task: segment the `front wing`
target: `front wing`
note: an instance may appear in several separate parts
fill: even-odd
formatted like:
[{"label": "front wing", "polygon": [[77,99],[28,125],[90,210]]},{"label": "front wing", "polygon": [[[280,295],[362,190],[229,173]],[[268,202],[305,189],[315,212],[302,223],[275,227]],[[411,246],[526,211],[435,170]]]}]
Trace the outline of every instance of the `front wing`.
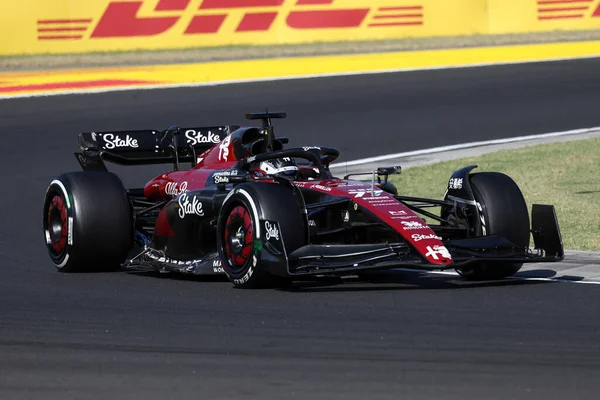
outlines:
[{"label": "front wing", "polygon": [[[478,263],[484,263],[488,265],[514,263],[556,262],[564,260],[564,252],[554,207],[550,205],[534,205],[532,209],[532,227],[531,231],[534,241],[534,247],[519,248],[502,236],[491,235],[444,241],[444,245],[452,258],[452,263],[440,265],[431,263],[406,242],[369,244],[335,245],[306,245],[286,255],[283,244],[284,236],[279,242],[263,238],[260,254],[261,263],[271,274],[287,277],[297,277],[319,275],[341,275],[359,271],[388,269],[401,267],[428,270],[442,270],[459,268]],[[278,228],[277,221],[269,221],[271,225]]]}]

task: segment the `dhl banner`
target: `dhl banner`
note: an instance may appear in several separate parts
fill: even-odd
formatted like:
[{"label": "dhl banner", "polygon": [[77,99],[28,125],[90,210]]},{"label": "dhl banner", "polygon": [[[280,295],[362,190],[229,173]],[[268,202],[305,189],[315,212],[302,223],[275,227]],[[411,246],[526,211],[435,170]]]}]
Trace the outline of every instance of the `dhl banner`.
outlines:
[{"label": "dhl banner", "polygon": [[287,44],[350,40],[363,40],[464,35],[600,28],[600,0],[52,0],[19,0],[2,2],[0,13],[0,55],[80,53],[104,51],[120,51],[194,48],[214,46]]},{"label": "dhl banner", "polygon": [[487,0],[488,5],[489,23],[487,33],[495,34],[535,32],[562,30],[587,30],[600,28],[600,0]]}]

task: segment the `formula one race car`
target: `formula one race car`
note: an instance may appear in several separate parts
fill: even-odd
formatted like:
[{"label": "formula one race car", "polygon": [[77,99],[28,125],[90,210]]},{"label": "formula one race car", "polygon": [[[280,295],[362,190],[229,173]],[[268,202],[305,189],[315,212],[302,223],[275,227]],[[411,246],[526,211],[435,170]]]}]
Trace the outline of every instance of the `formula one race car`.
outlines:
[{"label": "formula one race car", "polygon": [[[68,272],[135,267],[195,274],[225,274],[236,287],[263,287],[286,282],[330,276],[359,275],[368,271],[402,267],[426,270],[454,269],[466,279],[499,279],[515,274],[524,263],[561,261],[565,255],[554,206],[533,204],[530,223],[528,209],[520,189],[510,177],[497,172],[471,173],[475,164],[458,170],[451,175],[445,196],[440,200],[399,195],[388,177],[401,172],[401,167],[382,167],[368,173],[369,181],[333,177],[329,165],[341,155],[337,149],[313,146],[284,149],[289,139],[275,137],[271,119],[285,117],[285,113],[264,112],[245,115],[249,120],[262,120],[260,126],[221,126],[197,128],[172,127],[164,131],[143,130],[81,133],[79,137],[80,152],[75,153],[83,171],[64,173],[51,182],[46,193],[43,211],[43,231],[50,258],[59,271]],[[173,169],[154,178],[143,188],[125,189],[120,179],[106,168],[105,161],[122,165],[173,164]],[[190,162],[191,169],[182,169],[180,164]],[[530,233],[535,247],[530,248]]]}]

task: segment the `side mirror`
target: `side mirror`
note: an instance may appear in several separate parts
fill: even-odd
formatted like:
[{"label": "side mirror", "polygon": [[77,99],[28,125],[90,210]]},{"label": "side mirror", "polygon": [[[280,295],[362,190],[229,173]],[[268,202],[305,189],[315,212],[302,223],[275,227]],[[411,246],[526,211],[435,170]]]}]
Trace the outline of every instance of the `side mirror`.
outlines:
[{"label": "side mirror", "polygon": [[388,167],[378,167],[376,171],[377,175],[383,175],[387,176],[388,175],[401,174],[401,166],[390,166]]},{"label": "side mirror", "polygon": [[360,173],[348,174],[342,179],[347,179],[351,176],[356,175],[373,175],[373,182],[376,176],[379,183],[381,183],[381,178],[378,176],[384,176],[385,181],[387,182],[388,175],[401,174],[401,166],[391,166],[387,167],[380,167],[370,172]]}]

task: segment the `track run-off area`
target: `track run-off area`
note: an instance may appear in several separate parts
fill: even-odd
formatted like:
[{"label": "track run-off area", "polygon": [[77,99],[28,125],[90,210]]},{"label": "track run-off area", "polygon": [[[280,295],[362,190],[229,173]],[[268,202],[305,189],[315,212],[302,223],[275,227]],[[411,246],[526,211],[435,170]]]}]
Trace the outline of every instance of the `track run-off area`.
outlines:
[{"label": "track run-off area", "polygon": [[[41,227],[42,200],[49,182],[61,172],[80,169],[73,154],[77,149],[77,134],[88,130],[163,129],[171,125],[245,124],[244,113],[266,109],[287,111],[288,119],[275,121],[276,135],[290,137],[290,146],[317,145],[336,147],[343,152],[339,162],[456,144],[600,126],[600,58],[548,62],[245,83],[227,85],[11,99],[0,101],[0,125],[3,135],[0,157],[5,183],[0,234],[0,399],[116,398],[121,399],[258,399],[433,399],[596,399],[600,388],[600,286],[549,281],[551,266],[522,272],[527,279],[469,283],[452,274],[424,274],[400,270],[369,283],[353,281],[298,285],[284,290],[236,290],[224,279],[198,279],[135,273],[62,274],[55,271],[46,254]],[[112,168],[128,186],[142,185],[165,167]]]}]

